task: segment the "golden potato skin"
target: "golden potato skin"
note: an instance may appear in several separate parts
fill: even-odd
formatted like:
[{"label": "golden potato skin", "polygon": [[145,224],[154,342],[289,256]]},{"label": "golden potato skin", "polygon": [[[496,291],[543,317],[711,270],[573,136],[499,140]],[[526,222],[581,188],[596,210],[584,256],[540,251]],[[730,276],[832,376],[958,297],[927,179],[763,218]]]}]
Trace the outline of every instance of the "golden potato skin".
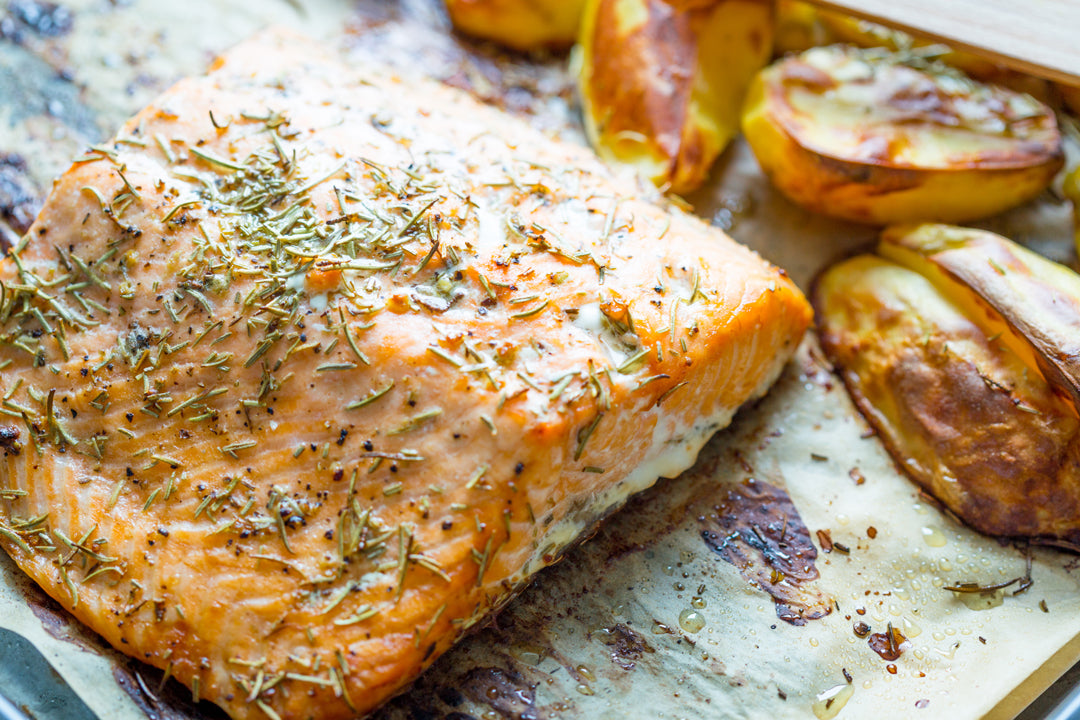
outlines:
[{"label": "golden potato skin", "polygon": [[881,224],[909,221],[959,222],[992,215],[1030,199],[1046,187],[1063,164],[1061,136],[1052,110],[1027,96],[968,80],[938,77],[894,62],[876,59],[853,48],[817,48],[777,62],[759,74],[750,89],[742,121],[743,130],[764,172],[789,199],[812,211],[858,222]]},{"label": "golden potato skin", "polygon": [[585,0],[444,0],[447,10],[453,24],[459,31],[472,36],[493,41],[510,48],[521,51],[531,51],[545,48],[562,49],[570,47],[576,40]]},{"label": "golden potato skin", "polygon": [[739,130],[739,116],[746,89],[755,73],[766,64],[772,50],[772,4],[761,0],[589,0],[582,23],[579,85],[586,131],[596,152],[609,162],[630,164],[660,187],[683,195],[703,183],[713,162]]},{"label": "golden potato skin", "polygon": [[[1047,379],[1024,355],[1041,352],[1028,345],[1028,353],[1013,351],[1030,341],[990,307],[996,284],[991,276],[969,285],[941,263],[979,275],[990,258],[1015,258],[997,278],[1022,275],[1018,285],[1034,291],[1049,261],[1029,258],[1008,240],[987,233],[930,225],[886,231],[878,254],[900,257],[905,263],[865,254],[826,270],[812,292],[824,350],[839,372],[855,401],[898,464],[913,480],[969,525],[987,534],[1024,538],[1080,549],[1080,424],[1073,395]],[[1043,327],[1060,299],[1053,280],[1036,291],[1023,311],[1040,313],[1029,324]],[[1079,309],[1080,296],[1069,299],[1068,308]],[[1071,319],[1074,330],[1080,326],[1080,309]],[[909,261],[931,277],[906,266]]]}]

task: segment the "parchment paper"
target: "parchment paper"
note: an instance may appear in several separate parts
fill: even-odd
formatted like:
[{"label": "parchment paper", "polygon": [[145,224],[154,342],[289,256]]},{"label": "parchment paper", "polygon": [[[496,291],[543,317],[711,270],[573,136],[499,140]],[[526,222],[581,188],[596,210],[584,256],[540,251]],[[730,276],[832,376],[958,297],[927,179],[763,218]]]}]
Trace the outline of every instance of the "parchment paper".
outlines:
[{"label": "parchment paper", "polygon": [[[1049,550],[1025,550],[971,532],[941,512],[899,473],[822,362],[811,336],[773,391],[712,441],[693,470],[637,496],[592,539],[548,571],[491,624],[448,653],[410,690],[379,713],[381,720],[424,718],[810,718],[817,694],[850,683],[851,695],[838,717],[961,719],[1012,717],[1080,656],[1080,593],[1077,557]],[[337,45],[355,62],[379,62],[373,72],[429,73],[525,115],[554,134],[580,142],[564,58],[523,59],[454,38],[435,0],[401,2],[186,0],[181,2],[70,0],[70,30],[49,37],[10,7],[0,29],[0,216],[13,233],[44,195],[51,181],[86,144],[107,137],[125,118],[180,76],[202,71],[213,55],[268,23],[286,23]],[[212,705],[191,706],[175,682],[159,687],[160,674],[110,650],[33,587],[6,557],[0,557],[0,624],[29,638],[101,719],[222,717]],[[746,147],[739,142],[722,158],[710,186],[689,199],[700,213],[787,270],[804,289],[820,267],[873,241],[875,230],[814,217],[794,208],[769,188]],[[782,620],[769,592],[794,581],[767,564],[753,547],[754,535],[803,546],[805,563],[816,550],[817,578],[798,583],[793,595],[832,609],[827,616],[797,625]],[[1059,260],[1072,261],[1069,207],[1049,192],[1036,203],[986,224]],[[1033,557],[1030,589],[989,610],[972,610],[942,587],[959,582],[995,583],[1025,575],[1025,551]],[[858,621],[883,634],[890,623],[908,639],[898,660],[885,661],[852,628]],[[733,500],[750,489],[767,489],[774,514],[723,525]],[[735,564],[715,550],[726,538],[741,549]]]}]

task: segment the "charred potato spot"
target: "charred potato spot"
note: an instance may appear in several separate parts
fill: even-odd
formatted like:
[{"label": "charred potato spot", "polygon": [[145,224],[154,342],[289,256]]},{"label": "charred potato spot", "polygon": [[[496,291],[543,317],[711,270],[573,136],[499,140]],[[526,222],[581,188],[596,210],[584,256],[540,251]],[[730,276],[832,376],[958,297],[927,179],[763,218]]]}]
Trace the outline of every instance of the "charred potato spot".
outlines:
[{"label": "charred potato spot", "polygon": [[593,0],[588,3],[582,25],[579,81],[586,131],[595,150],[608,161],[632,166],[659,186],[683,194],[702,184],[714,160],[738,131],[738,113],[751,78],[766,62],[772,50],[772,21],[770,4],[756,0],[685,0],[680,2],[656,0]]},{"label": "charred potato spot", "polygon": [[585,0],[446,0],[446,8],[455,27],[463,33],[479,38],[491,40],[513,49],[527,51],[549,48],[561,49],[569,47],[575,41]]},{"label": "charred potato spot", "polygon": [[[818,280],[813,294],[824,350],[837,367],[857,406],[872,424],[899,466],[961,519],[982,532],[1073,545],[1080,544],[1080,427],[1074,397],[1060,386],[1075,379],[1075,367],[1049,362],[1047,358],[1076,357],[1064,348],[1080,324],[1080,277],[991,233],[936,225],[890,229],[884,234],[876,256],[860,256],[828,269]],[[994,309],[1004,298],[1011,303],[1003,315]],[[1026,302],[1012,302],[1017,292],[1026,293]]]},{"label": "charred potato spot", "polygon": [[806,209],[850,220],[878,224],[924,220],[961,221],[994,214],[1030,199],[1046,187],[1063,164],[1062,140],[1053,111],[1029,96],[973,81],[953,71],[918,69],[902,62],[902,55],[837,47],[817,48],[779,62],[761,72],[752,86],[743,115],[743,130],[764,172],[785,195]]}]

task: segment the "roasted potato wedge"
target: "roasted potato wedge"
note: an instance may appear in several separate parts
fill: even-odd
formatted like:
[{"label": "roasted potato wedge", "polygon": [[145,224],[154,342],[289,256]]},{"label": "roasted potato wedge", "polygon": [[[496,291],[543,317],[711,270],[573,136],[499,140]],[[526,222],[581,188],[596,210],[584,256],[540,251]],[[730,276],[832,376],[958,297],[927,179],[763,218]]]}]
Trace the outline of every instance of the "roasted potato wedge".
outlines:
[{"label": "roasted potato wedge", "polygon": [[882,236],[876,256],[862,255],[831,268],[818,279],[813,294],[823,348],[841,375],[854,400],[898,463],[916,482],[969,525],[988,534],[1025,538],[1080,549],[1080,294],[1080,276],[993,233],[941,225],[890,227]]},{"label": "roasted potato wedge", "polygon": [[739,131],[739,114],[748,84],[772,54],[772,3],[759,0],[589,0],[582,23],[579,82],[586,132],[596,152],[610,162],[629,164],[662,188],[682,195],[700,186],[717,156]]},{"label": "roasted potato wedge", "polygon": [[1062,139],[1052,109],[1028,96],[971,80],[957,73],[920,70],[900,62],[902,55],[831,45],[781,60],[760,73],[751,88],[742,120],[743,130],[763,170],[783,193],[806,209],[845,219],[879,225],[907,221],[962,221],[992,215],[1030,199],[1046,187],[1063,164]]},{"label": "roasted potato wedge", "polygon": [[774,50],[777,55],[782,55],[802,52],[812,47],[835,43],[837,40],[822,18],[822,11],[816,6],[802,0],[777,0],[776,7]]},{"label": "roasted potato wedge", "polygon": [[491,40],[515,50],[528,51],[546,48],[558,49],[570,47],[576,40],[585,0],[444,0],[453,25],[463,33],[479,38]]},{"label": "roasted potato wedge", "polygon": [[1074,246],[1078,255],[1080,255],[1080,164],[1070,170],[1066,173],[1062,185],[1062,194],[1071,202],[1072,208],[1073,234]]}]

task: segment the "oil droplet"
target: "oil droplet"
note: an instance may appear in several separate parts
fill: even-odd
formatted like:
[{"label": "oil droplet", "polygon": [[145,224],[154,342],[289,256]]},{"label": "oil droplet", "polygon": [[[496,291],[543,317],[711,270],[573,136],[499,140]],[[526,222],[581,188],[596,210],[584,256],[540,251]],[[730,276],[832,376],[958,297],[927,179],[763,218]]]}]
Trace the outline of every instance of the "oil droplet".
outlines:
[{"label": "oil droplet", "polygon": [[940,631],[934,631],[932,634],[933,639],[936,641],[943,641],[945,638],[945,634]]},{"label": "oil droplet", "polygon": [[931,547],[944,547],[947,543],[947,538],[938,528],[930,526],[925,526],[921,529],[924,542]]},{"label": "oil droplet", "polygon": [[695,558],[695,556],[693,552],[683,550],[680,554],[680,559],[682,563],[687,564],[691,563]]},{"label": "oil droplet", "polygon": [[817,695],[812,707],[814,714],[819,720],[830,720],[836,717],[854,693],[854,686],[845,683],[829,689]]},{"label": "oil droplet", "polygon": [[691,600],[691,605],[696,609],[704,609],[707,604],[703,598],[699,597],[693,597]]},{"label": "oil droplet", "polygon": [[872,680],[868,679],[863,682],[862,686],[866,689],[870,689],[873,685]]},{"label": "oil droplet", "polygon": [[674,567],[670,565],[666,565],[661,568],[661,570],[665,575],[670,576],[674,576]]},{"label": "oil droplet", "polygon": [[510,652],[513,657],[523,664],[535,667],[539,665],[541,661],[541,657],[540,653],[530,649],[522,648],[512,648]]},{"label": "oil droplet", "polygon": [[845,514],[840,514],[835,517],[837,522],[841,526],[849,524],[850,518]]},{"label": "oil droplet", "polygon": [[922,628],[913,621],[906,617],[902,618],[902,631],[904,635],[910,639],[919,636],[922,632]]},{"label": "oil droplet", "polygon": [[977,611],[987,610],[1003,605],[1004,590],[1000,589],[992,592],[986,593],[977,592],[973,593],[959,593],[959,598],[964,605],[970,609]]},{"label": "oil droplet", "polygon": [[937,654],[946,659],[952,660],[955,656],[955,652],[959,646],[958,644],[953,644],[947,650],[943,650],[936,648],[934,650]]},{"label": "oil droplet", "polygon": [[819,643],[819,642],[816,638],[812,637],[808,640],[810,646],[813,647],[818,647]]},{"label": "oil droplet", "polygon": [[583,665],[579,665],[576,669],[578,673],[587,680],[591,682],[596,680],[595,676],[587,666]]},{"label": "oil droplet", "polygon": [[578,684],[576,687],[577,692],[583,695],[588,696],[592,696],[596,693],[588,685],[582,684]]},{"label": "oil droplet", "polygon": [[685,590],[685,586],[684,583],[678,581],[672,584],[675,590],[680,592]]},{"label": "oil droplet", "polygon": [[684,630],[690,633],[697,633],[705,627],[706,621],[703,615],[692,609],[686,609],[681,612],[679,618],[679,624]]}]

